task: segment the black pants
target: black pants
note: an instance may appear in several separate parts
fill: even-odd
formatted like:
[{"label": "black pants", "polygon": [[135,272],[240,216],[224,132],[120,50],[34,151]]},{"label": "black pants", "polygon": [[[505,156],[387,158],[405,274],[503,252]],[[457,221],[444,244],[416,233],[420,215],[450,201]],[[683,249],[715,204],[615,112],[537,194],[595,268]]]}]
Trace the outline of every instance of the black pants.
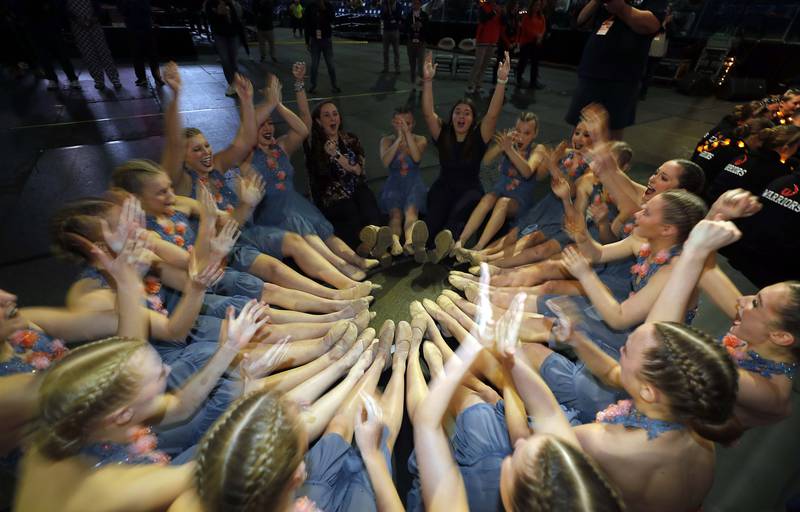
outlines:
[{"label": "black pants", "polygon": [[530,87],[535,88],[538,81],[539,65],[539,48],[536,42],[532,42],[520,46],[518,65],[516,71],[516,80],[517,84],[521,83],[524,72],[527,65],[530,64]]},{"label": "black pants", "polygon": [[66,46],[59,32],[50,30],[40,29],[37,27],[32,34],[31,40],[35,46],[40,67],[48,80],[58,80],[53,63],[54,59],[58,61],[69,81],[77,80],[77,76],[68,54]]},{"label": "black pants", "polygon": [[429,243],[441,230],[450,229],[455,239],[459,237],[470,215],[484,194],[482,186],[475,184],[471,186],[457,185],[449,180],[438,178],[429,190],[427,198],[427,211],[426,222],[430,231]]},{"label": "black pants", "polygon": [[151,30],[130,30],[129,28],[128,32],[134,64],[134,68],[137,81],[146,81],[145,66],[145,58],[147,61],[153,78],[160,78],[159,61],[154,32]]},{"label": "black pants", "polygon": [[348,199],[337,201],[327,205],[318,205],[321,211],[334,227],[335,234],[352,247],[358,245],[359,241],[358,234],[365,225],[381,225],[381,216],[377,201],[373,193],[366,184],[361,184],[356,189],[352,197]]}]

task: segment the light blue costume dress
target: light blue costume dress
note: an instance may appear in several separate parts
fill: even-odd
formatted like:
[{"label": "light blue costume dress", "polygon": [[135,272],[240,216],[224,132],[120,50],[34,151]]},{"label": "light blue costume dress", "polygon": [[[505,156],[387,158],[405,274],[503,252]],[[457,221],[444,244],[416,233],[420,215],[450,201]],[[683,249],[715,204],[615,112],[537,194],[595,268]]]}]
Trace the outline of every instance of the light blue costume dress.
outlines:
[{"label": "light blue costume dress", "polygon": [[303,235],[318,235],[323,241],[334,235],[334,227],[311,202],[296,191],[294,184],[294,170],[289,157],[277,143],[265,151],[257,150],[253,158],[252,166],[259,172],[266,185],[266,193],[253,215],[253,223],[260,226],[272,226]]},{"label": "light blue costume dress", "polygon": [[379,199],[379,205],[382,212],[387,214],[394,209],[398,209],[404,212],[410,207],[416,208],[418,212],[422,213],[426,210],[427,188],[422,180],[420,167],[406,151],[405,148],[399,148],[389,166],[389,175],[383,186]]},{"label": "light blue costume dress", "polygon": [[[604,385],[595,377],[582,361],[573,362],[560,353],[554,352],[545,359],[540,368],[540,374],[561,404],[578,412],[578,419],[585,423],[593,421],[596,413],[624,396],[624,392]],[[598,347],[616,360],[620,358],[619,351],[626,341],[628,336],[638,325],[619,330],[609,327],[587,297],[579,296],[542,295],[537,298],[537,309],[542,315],[552,318],[557,317],[547,304],[548,299],[557,299],[571,302],[573,307],[582,312],[582,320],[575,328],[585,332]],[[663,263],[647,262],[647,257],[640,255],[629,279],[629,295],[633,294],[644,288],[651,277],[674,257],[680,253],[681,246],[674,246],[669,251],[669,255]],[[686,324],[691,324],[696,310],[687,311]]]},{"label": "light blue costume dress", "polygon": [[[499,159],[498,170],[500,174],[500,178],[493,188],[493,193],[500,197],[507,197],[516,201],[518,205],[516,216],[518,218],[522,217],[529,211],[533,204],[533,196],[537,183],[535,176],[525,177],[520,173],[504,153]],[[522,156],[527,161],[533,148],[529,146]]]},{"label": "light blue costume dress", "polygon": [[[283,259],[282,244],[286,231],[273,226],[260,226],[249,223],[241,227],[242,233],[231,253],[231,266],[237,270],[247,272],[257,257],[263,253],[279,259]],[[223,174],[216,170],[212,170],[207,177],[202,177],[195,171],[191,169],[185,169],[191,178],[191,197],[196,199],[198,182],[206,185],[213,196],[219,210],[232,212],[239,203],[233,180],[239,175],[233,169]]]},{"label": "light blue costume dress", "polygon": [[[563,221],[565,213],[562,201],[551,190],[534,206],[524,215],[519,216],[515,226],[518,228],[518,238],[539,230],[549,239],[556,240],[562,247],[569,243],[570,239],[563,229]],[[589,164],[583,160],[579,155],[569,155],[560,161],[559,166],[565,177],[571,185],[589,169]],[[579,162],[572,162],[573,158],[581,158]]]}]

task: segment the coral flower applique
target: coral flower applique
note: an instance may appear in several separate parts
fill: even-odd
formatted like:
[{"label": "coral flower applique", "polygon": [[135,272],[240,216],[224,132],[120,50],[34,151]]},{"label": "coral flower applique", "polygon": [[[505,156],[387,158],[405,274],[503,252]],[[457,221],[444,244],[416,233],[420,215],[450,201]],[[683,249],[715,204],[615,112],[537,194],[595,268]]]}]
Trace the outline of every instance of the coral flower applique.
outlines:
[{"label": "coral flower applique", "polygon": [[39,338],[39,334],[33,330],[27,329],[23,329],[15,332],[9,339],[9,340],[12,345],[16,345],[28,349],[32,348]]},{"label": "coral flower applique", "polygon": [[276,175],[277,179],[282,181],[286,179],[286,172],[284,171],[279,171]]},{"label": "coral flower applique", "polygon": [[183,235],[185,234],[187,227],[186,223],[182,222],[179,222],[175,224],[175,230],[178,234]]},{"label": "coral flower applique", "polygon": [[277,183],[276,183],[275,187],[277,190],[284,191],[286,188],[285,184],[281,182]]}]

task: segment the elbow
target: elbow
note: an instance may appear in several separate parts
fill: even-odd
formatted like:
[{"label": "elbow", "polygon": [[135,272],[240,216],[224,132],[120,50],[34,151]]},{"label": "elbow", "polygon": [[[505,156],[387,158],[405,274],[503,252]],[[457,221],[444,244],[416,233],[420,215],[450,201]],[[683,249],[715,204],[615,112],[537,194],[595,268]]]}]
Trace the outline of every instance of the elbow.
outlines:
[{"label": "elbow", "polygon": [[623,330],[631,327],[635,323],[628,321],[626,321],[624,317],[620,314],[606,320],[609,327],[616,330]]}]

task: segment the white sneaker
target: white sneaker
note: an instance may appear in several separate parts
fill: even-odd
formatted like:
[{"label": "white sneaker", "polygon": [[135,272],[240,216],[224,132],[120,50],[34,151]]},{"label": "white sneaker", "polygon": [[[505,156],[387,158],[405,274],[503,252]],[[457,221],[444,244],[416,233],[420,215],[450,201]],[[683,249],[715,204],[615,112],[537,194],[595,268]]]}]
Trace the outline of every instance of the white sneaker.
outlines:
[{"label": "white sneaker", "polygon": [[237,95],[236,91],[233,85],[229,85],[225,93],[226,96],[232,97]]},{"label": "white sneaker", "polygon": [[59,89],[60,85],[58,81],[56,80],[48,80],[47,90],[55,90]]}]

